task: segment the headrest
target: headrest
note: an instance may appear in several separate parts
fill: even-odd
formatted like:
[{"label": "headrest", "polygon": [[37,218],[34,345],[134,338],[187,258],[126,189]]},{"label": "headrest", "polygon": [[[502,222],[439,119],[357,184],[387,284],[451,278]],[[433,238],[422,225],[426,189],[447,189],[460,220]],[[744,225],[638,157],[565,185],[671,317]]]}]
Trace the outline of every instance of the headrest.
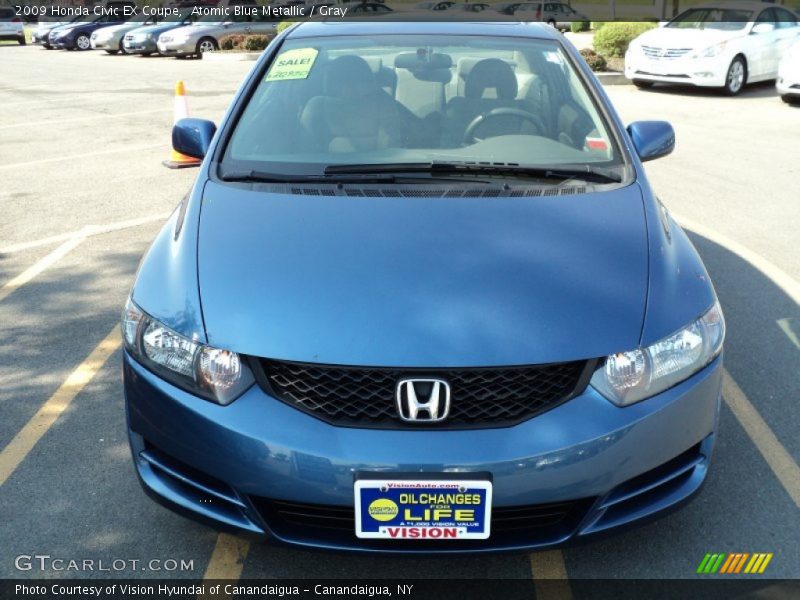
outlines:
[{"label": "headrest", "polygon": [[454,63],[449,55],[440,53],[429,53],[425,51],[419,51],[417,52],[406,52],[398,54],[395,58],[394,64],[395,68],[400,68],[414,71],[423,70],[427,70],[450,69]]},{"label": "headrest", "polygon": [[465,97],[478,99],[483,97],[487,89],[494,88],[498,99],[515,99],[518,92],[518,83],[512,67],[502,60],[495,58],[481,60],[474,64],[465,76],[465,88],[464,93]]},{"label": "headrest", "polygon": [[356,98],[366,96],[376,91],[377,87],[375,76],[369,65],[363,58],[353,55],[345,55],[337,58],[330,62],[325,71],[324,90],[326,95],[342,98]]}]

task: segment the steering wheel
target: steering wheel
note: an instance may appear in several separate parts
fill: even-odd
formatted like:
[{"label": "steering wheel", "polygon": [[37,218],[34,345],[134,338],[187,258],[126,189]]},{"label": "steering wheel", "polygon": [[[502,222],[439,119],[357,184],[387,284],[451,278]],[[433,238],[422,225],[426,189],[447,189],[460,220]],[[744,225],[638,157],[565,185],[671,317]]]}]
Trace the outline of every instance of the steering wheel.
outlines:
[{"label": "steering wheel", "polygon": [[535,126],[538,134],[543,134],[546,130],[543,120],[537,115],[521,109],[508,107],[498,107],[490,110],[474,118],[467,127],[465,131],[463,140],[465,144],[469,144],[482,141],[486,138],[479,138],[475,135],[475,131],[484,124],[492,119],[505,116],[513,116],[530,123]]}]

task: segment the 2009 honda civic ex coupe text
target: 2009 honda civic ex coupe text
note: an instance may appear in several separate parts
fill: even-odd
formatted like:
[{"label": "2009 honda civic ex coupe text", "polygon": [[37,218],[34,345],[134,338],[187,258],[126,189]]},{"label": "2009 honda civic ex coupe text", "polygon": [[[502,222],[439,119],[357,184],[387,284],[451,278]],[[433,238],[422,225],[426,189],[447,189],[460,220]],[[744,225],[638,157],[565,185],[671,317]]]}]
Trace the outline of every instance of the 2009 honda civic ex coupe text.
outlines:
[{"label": "2009 honda civic ex coupe text", "polygon": [[218,132],[211,122],[186,118],[173,129],[173,146],[183,154],[204,159],[195,186],[170,218],[143,260],[123,316],[125,396],[133,456],[141,483],[154,500],[214,526],[299,546],[383,552],[474,552],[548,547],[625,526],[674,508],[697,493],[707,473],[718,419],[724,322],[709,276],[689,240],[653,194],[641,162],[667,154],[674,146],[674,130],[663,121],[622,125],[602,89],[574,48],[548,26],[504,23],[389,23],[306,22],[285,31],[270,45],[235,98]]}]

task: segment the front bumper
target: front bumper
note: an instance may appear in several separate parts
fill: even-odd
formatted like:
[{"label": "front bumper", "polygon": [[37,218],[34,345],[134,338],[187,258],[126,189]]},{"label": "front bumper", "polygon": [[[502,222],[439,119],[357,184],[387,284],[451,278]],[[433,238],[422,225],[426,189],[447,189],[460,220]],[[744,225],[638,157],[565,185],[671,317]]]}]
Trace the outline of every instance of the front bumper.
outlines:
[{"label": "front bumper", "polygon": [[150,54],[159,52],[156,41],[151,39],[143,40],[132,40],[124,39],[123,43],[125,50],[130,53],[144,54],[146,53]]},{"label": "front bumper", "polygon": [[119,48],[120,38],[116,37],[98,38],[91,37],[91,45],[92,49],[117,51]]},{"label": "front bumper", "polygon": [[48,43],[51,47],[59,49],[71,49],[75,47],[75,39],[72,36],[68,37],[58,38],[56,39],[50,38]]},{"label": "front bumper", "polygon": [[800,73],[784,74],[780,72],[776,82],[776,89],[779,95],[783,96],[786,95],[800,97]]},{"label": "front bumper", "polygon": [[160,54],[168,56],[181,56],[192,55],[196,53],[196,41],[177,42],[173,41],[167,42],[163,42],[159,40],[157,43],[157,50]]},{"label": "front bumper", "polygon": [[[721,358],[683,383],[655,397],[626,408],[617,408],[589,387],[582,395],[514,427],[494,429],[425,431],[361,429],[332,426],[272,398],[256,385],[228,407],[221,407],[177,389],[141,367],[125,353],[124,378],[129,431],[136,470],[146,493],[171,509],[224,530],[246,532],[271,541],[317,548],[381,552],[477,552],[538,549],[567,544],[656,516],[684,503],[700,489],[709,465],[719,411]],[[567,504],[562,520],[534,529],[514,528],[481,541],[391,543],[357,538],[345,518],[352,516],[354,475],[364,471],[427,473],[492,473],[494,521],[511,510],[532,514]],[[346,523],[338,529],[319,524]]]},{"label": "front bumper", "polygon": [[723,87],[726,82],[727,70],[730,62],[719,57],[705,58],[650,59],[641,54],[629,51],[625,57],[625,78],[648,81],[680,84],[704,87]]}]

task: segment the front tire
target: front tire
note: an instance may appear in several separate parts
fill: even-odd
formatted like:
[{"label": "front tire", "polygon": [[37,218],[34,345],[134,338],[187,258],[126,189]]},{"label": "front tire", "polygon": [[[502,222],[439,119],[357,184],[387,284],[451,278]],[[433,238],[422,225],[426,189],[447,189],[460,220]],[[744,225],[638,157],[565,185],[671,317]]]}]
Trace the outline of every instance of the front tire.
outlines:
[{"label": "front tire", "polygon": [[74,48],[81,51],[85,51],[91,49],[91,44],[89,36],[85,34],[79,34],[75,41]]},{"label": "front tire", "polygon": [[633,79],[632,81],[635,86],[640,89],[647,89],[652,88],[655,82],[645,80],[637,79]]},{"label": "front tire", "polygon": [[787,94],[783,95],[781,95],[781,99],[784,103],[792,105],[800,104],[800,97]]},{"label": "front tire", "polygon": [[24,36],[20,38],[18,38],[18,44],[21,46],[25,46],[26,44],[26,40]]},{"label": "front tire", "polygon": [[740,56],[736,56],[732,61],[727,72],[724,90],[725,94],[731,96],[738,95],[745,87],[747,80],[747,67],[744,58]]},{"label": "front tire", "polygon": [[200,59],[202,56],[205,52],[213,52],[219,50],[216,40],[210,37],[204,37],[199,40],[196,47],[196,54]]}]

